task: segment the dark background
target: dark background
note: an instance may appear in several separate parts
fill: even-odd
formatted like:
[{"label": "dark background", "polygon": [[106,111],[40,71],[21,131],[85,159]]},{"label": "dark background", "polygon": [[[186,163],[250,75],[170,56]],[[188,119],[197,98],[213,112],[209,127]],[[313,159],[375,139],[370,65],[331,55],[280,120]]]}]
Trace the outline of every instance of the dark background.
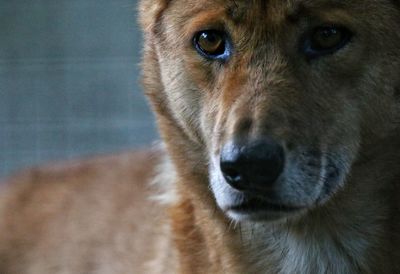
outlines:
[{"label": "dark background", "polygon": [[0,177],[4,177],[21,168],[38,165],[57,160],[85,157],[89,155],[109,153],[143,146],[157,139],[153,118],[143,97],[140,85],[140,69],[141,35],[136,16],[136,1],[132,0],[0,0]]}]

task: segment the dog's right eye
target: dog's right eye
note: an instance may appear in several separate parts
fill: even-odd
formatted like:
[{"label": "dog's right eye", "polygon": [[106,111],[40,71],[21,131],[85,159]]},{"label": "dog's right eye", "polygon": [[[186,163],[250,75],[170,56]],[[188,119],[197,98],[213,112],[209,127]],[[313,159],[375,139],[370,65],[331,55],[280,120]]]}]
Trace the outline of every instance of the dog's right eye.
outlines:
[{"label": "dog's right eye", "polygon": [[231,52],[229,43],[226,34],[220,31],[214,30],[206,30],[196,33],[193,39],[194,46],[199,53],[204,57],[208,59],[226,61],[229,57]]}]

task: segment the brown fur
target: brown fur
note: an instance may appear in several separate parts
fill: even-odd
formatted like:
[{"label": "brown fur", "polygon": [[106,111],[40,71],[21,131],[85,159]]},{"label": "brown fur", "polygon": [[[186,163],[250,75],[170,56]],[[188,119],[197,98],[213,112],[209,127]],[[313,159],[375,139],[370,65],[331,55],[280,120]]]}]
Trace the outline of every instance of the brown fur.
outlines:
[{"label": "brown fur", "polygon": [[[11,186],[3,194],[0,209],[0,273],[302,273],[400,273],[398,189],[400,153],[399,127],[400,45],[400,9],[397,1],[271,0],[142,0],[140,7],[141,22],[145,35],[143,66],[145,90],[155,112],[167,153],[155,151],[96,160],[70,167],[36,171],[12,179]],[[270,136],[284,144],[296,176],[288,176],[274,190],[282,203],[299,206],[305,209],[293,216],[284,216],[276,220],[241,220],[230,214],[224,203],[236,195],[221,179],[215,161],[223,145],[231,140],[259,138]],[[299,50],[298,42],[302,34],[311,28],[328,22],[348,26],[356,33],[349,46],[336,54],[316,60],[306,60]],[[222,27],[229,32],[235,46],[234,54],[227,64],[206,61],[192,48],[192,37],[197,31]],[[324,175],[329,166],[337,166],[343,178],[334,185],[323,185],[319,192],[313,179],[304,180],[304,169],[316,171],[305,164],[309,150],[322,154],[319,170]],[[147,183],[156,172],[157,163],[164,163],[154,185]]]},{"label": "brown fur", "polygon": [[[152,166],[157,163],[159,156],[157,152],[146,152],[130,153],[67,164],[32,170],[18,176],[9,181],[10,187],[2,190],[2,197],[0,211],[0,273],[5,274],[27,273],[31,274],[58,273],[166,273],[174,259],[174,250],[170,248],[169,229],[164,226],[168,214],[166,208],[149,199],[151,187],[145,184],[153,174],[153,170],[143,168],[143,164]],[[130,235],[141,235],[138,237],[130,237]]]}]

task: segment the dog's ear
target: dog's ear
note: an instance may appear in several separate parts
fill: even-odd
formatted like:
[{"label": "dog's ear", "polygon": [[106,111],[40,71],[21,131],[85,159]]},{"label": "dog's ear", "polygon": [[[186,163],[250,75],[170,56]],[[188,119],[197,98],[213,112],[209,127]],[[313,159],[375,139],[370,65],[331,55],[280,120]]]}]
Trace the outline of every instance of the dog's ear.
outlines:
[{"label": "dog's ear", "polygon": [[161,16],[163,11],[167,8],[168,5],[171,0],[142,0],[140,1],[139,10],[139,18],[142,28],[143,29],[145,33],[154,31],[155,26]]},{"label": "dog's ear", "polygon": [[165,104],[166,100],[164,93],[163,94],[164,88],[161,78],[159,60],[156,48],[157,27],[162,15],[172,0],[140,0],[139,11],[139,19],[144,35],[144,43],[142,61],[142,83],[146,95],[157,114],[168,116],[169,114]]}]

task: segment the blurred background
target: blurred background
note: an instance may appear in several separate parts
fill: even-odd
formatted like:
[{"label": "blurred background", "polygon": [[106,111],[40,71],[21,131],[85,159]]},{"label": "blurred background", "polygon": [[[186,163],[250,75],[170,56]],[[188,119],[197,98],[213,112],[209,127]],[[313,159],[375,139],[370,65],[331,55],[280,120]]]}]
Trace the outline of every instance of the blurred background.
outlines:
[{"label": "blurred background", "polygon": [[136,16],[136,0],[0,0],[0,177],[4,177],[24,167],[36,166],[44,163],[120,151],[145,146],[158,138],[152,116],[143,97],[140,85],[140,69],[141,35]]}]

